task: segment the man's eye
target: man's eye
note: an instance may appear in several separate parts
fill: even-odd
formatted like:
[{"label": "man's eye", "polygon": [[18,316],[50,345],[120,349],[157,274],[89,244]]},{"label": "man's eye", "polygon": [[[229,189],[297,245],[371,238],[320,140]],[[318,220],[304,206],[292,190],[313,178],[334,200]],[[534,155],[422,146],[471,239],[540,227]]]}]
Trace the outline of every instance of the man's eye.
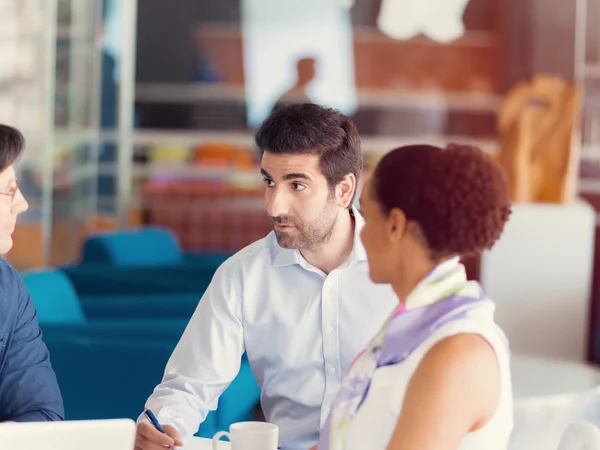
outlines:
[{"label": "man's eye", "polygon": [[263,179],[264,183],[269,187],[273,187],[274,186],[274,182],[272,180],[268,179],[264,178],[266,179]]},{"label": "man's eye", "polygon": [[301,184],[297,183],[292,183],[292,186],[294,190],[300,191],[305,189],[305,186]]}]

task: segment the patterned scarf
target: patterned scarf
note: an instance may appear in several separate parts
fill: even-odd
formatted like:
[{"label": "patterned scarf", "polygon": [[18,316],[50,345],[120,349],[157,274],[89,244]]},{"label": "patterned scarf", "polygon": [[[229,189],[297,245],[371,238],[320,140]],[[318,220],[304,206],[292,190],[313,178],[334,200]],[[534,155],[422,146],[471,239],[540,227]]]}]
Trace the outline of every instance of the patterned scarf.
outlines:
[{"label": "patterned scarf", "polygon": [[[322,431],[318,450],[343,450],[347,428],[367,394],[371,379],[377,368],[402,362],[414,350],[443,325],[465,317],[474,308],[489,302],[478,282],[467,281],[465,270],[457,257],[440,264],[425,278],[416,287],[407,298],[405,303],[396,309],[364,351],[359,354],[351,364],[334,401],[330,414]],[[499,333],[504,336],[499,328]]]}]

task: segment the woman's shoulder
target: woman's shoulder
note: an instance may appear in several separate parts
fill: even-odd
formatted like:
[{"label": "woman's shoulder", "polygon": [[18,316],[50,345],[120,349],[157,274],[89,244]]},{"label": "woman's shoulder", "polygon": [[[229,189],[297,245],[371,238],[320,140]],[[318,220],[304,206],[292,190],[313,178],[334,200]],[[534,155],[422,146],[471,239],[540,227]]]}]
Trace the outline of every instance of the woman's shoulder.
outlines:
[{"label": "woman's shoulder", "polygon": [[495,322],[494,315],[495,305],[491,302],[483,302],[479,307],[474,309],[469,313],[459,319],[447,322],[438,328],[431,334],[427,340],[423,342],[417,352],[422,357],[438,344],[443,341],[446,343],[445,347],[449,345],[456,345],[470,347],[468,343],[475,343],[474,351],[481,348],[476,344],[482,344],[495,352],[497,356],[502,359],[510,353],[508,339],[501,327]]}]

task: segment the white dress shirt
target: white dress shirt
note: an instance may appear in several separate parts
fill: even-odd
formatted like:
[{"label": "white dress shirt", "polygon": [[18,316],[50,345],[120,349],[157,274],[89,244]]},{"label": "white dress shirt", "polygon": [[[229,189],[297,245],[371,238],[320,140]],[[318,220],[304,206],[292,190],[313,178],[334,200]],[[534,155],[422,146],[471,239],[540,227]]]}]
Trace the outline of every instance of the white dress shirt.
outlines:
[{"label": "white dress shirt", "polygon": [[354,208],[355,222],[354,247],[346,263],[327,274],[309,264],[297,250],[283,249],[278,245],[273,232],[235,254],[217,270],[167,365],[162,383],[156,388],[145,406],[154,411],[161,423],[174,425],[185,439],[194,434],[209,411],[215,409],[220,395],[239,372],[241,356],[246,352],[252,371],[262,390],[261,403],[267,421],[279,425],[279,447],[288,450],[306,450],[316,443],[341,380],[351,362],[377,332],[399,301],[389,285],[376,285],[370,282],[365,251],[358,235],[364,222]]}]

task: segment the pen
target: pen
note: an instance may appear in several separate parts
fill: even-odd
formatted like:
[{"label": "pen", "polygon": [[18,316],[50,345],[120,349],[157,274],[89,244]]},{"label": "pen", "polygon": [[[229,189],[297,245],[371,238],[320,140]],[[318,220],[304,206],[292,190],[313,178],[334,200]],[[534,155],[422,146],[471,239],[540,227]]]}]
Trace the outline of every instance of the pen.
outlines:
[{"label": "pen", "polygon": [[144,414],[149,421],[153,424],[156,429],[162,433],[168,435],[160,424],[157,419],[153,413],[150,409],[145,409]]}]

